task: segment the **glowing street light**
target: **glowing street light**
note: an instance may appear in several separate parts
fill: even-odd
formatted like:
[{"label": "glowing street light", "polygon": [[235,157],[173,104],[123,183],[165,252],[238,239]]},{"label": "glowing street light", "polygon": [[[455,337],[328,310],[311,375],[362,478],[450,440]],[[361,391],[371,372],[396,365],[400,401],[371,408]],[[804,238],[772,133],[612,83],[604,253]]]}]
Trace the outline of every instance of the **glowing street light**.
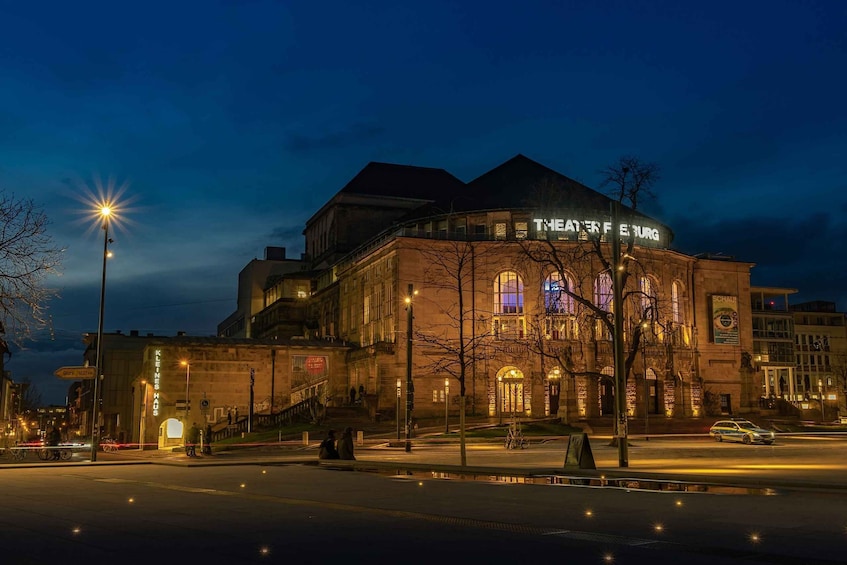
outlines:
[{"label": "glowing street light", "polygon": [[400,416],[401,406],[401,385],[402,381],[399,377],[396,382],[396,416],[397,438],[398,442],[401,438]]},{"label": "glowing street light", "polygon": [[99,444],[99,407],[101,391],[101,381],[103,377],[102,359],[103,349],[102,344],[104,320],[105,292],[107,259],[110,255],[108,246],[111,241],[109,237],[109,221],[112,214],[112,206],[108,203],[100,206],[99,213],[104,233],[104,243],[102,259],[102,271],[98,327],[95,361],[96,372],[93,389],[92,426],[91,461],[95,463]]},{"label": "glowing street light", "polygon": [[404,300],[407,312],[407,342],[406,395],[405,442],[405,452],[411,452],[412,417],[414,397],[414,390],[412,378],[412,350],[413,340],[412,336],[413,330],[413,297],[418,293],[414,289],[414,284],[408,284],[408,294]]},{"label": "glowing street light", "polygon": [[189,361],[185,360],[181,360],[180,365],[186,367],[186,376],[185,381],[186,385],[185,390],[185,422],[186,426],[188,425],[190,414],[189,385],[190,387],[190,365]]},{"label": "glowing street light", "polygon": [[449,378],[445,378],[444,384],[445,396],[445,433],[449,434]]}]

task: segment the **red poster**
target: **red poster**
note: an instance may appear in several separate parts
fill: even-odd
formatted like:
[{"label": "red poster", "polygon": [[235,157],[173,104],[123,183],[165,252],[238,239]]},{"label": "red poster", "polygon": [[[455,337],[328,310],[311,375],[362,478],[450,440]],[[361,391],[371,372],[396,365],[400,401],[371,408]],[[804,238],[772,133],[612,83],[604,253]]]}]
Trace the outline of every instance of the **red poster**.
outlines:
[{"label": "red poster", "polygon": [[311,356],[306,358],[305,368],[308,374],[313,375],[318,375],[324,373],[326,370],[326,358],[319,356]]}]

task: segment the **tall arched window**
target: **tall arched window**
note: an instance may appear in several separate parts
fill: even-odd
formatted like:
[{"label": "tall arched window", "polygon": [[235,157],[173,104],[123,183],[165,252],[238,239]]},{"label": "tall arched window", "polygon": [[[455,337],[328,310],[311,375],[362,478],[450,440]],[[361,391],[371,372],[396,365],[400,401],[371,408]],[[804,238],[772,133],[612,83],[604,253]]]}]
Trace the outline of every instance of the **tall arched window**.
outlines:
[{"label": "tall arched window", "polygon": [[[602,310],[606,312],[612,312],[615,306],[613,302],[613,289],[611,276],[605,272],[599,274],[595,280],[594,293],[594,304]],[[603,320],[598,317],[595,322],[595,337],[599,340],[611,340],[611,335],[610,329]]]},{"label": "tall arched window", "polygon": [[573,282],[569,275],[556,272],[549,274],[544,283],[544,301],[546,313],[550,314],[554,313],[561,314],[574,314],[574,299],[564,291],[573,289]]},{"label": "tall arched window", "polygon": [[565,292],[566,288],[571,291],[574,287],[573,278],[566,273],[553,272],[545,279],[544,286],[545,325],[544,331],[547,338],[556,340],[573,339],[578,338],[578,327],[576,323],[574,298]]},{"label": "tall arched window", "polygon": [[495,337],[502,339],[523,339],[526,334],[525,330],[524,307],[524,289],[522,280],[516,272],[510,271],[504,271],[497,275],[494,282],[494,313],[492,330]]},{"label": "tall arched window", "polygon": [[608,312],[612,312],[613,302],[613,294],[612,281],[610,275],[604,272],[599,274],[595,280],[594,297],[594,304],[600,308]]},{"label": "tall arched window", "polygon": [[639,282],[639,289],[641,292],[641,316],[651,320],[656,320],[657,295],[656,292],[657,286],[651,278],[645,275],[640,277]]},{"label": "tall arched window", "polygon": [[495,314],[523,314],[524,310],[524,295],[523,282],[516,272],[512,271],[504,271],[497,275],[494,282]]},{"label": "tall arched window", "polygon": [[683,324],[682,312],[680,300],[681,292],[680,284],[677,280],[672,283],[671,294],[672,318],[674,324],[678,326]]}]

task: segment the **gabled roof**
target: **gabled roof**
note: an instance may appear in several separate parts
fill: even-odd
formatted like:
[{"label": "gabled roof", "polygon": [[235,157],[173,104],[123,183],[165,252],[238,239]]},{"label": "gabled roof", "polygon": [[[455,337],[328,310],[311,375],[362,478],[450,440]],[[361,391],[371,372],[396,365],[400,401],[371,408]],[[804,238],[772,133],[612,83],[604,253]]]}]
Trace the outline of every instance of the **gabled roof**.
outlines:
[{"label": "gabled roof", "polygon": [[351,180],[341,189],[340,193],[359,194],[416,199],[432,201],[464,189],[465,184],[446,170],[433,168],[375,162],[370,162]]},{"label": "gabled roof", "polygon": [[469,182],[466,196],[470,197],[474,206],[479,209],[492,208],[537,208],[549,206],[551,202],[543,202],[545,187],[556,187],[557,200],[577,205],[581,208],[598,209],[609,209],[610,198],[519,153],[509,160]]}]

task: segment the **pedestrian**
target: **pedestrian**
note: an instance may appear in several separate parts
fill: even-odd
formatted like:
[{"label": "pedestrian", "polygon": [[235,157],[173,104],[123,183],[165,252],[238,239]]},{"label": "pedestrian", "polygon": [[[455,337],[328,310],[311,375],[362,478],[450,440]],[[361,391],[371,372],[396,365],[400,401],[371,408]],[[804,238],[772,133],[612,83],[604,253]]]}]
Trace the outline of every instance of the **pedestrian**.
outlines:
[{"label": "pedestrian", "polygon": [[231,425],[232,423],[232,414],[231,410],[228,410],[227,415],[227,419],[228,425]]},{"label": "pedestrian", "polygon": [[327,437],[321,442],[319,450],[319,459],[339,459],[339,454],[336,448],[335,430],[330,429],[327,433]]},{"label": "pedestrian", "polygon": [[238,422],[238,410],[237,406],[234,410],[234,420],[237,425]]},{"label": "pedestrian", "polygon": [[365,387],[362,385],[360,385],[359,388],[358,393],[359,391],[359,401],[362,402],[363,402],[365,393]]},{"label": "pedestrian", "polygon": [[205,441],[204,442],[202,451],[204,455],[211,455],[212,453],[211,445],[212,437],[212,428],[211,424],[207,424],[204,437]]},{"label": "pedestrian", "polygon": [[353,433],[353,427],[346,427],[338,444],[338,450],[339,458],[343,460],[355,460],[354,454]]},{"label": "pedestrian", "polygon": [[353,387],[351,387],[350,392],[350,403],[351,405],[355,404],[356,396],[356,389]]},{"label": "pedestrian", "polygon": [[199,441],[201,431],[196,422],[192,424],[192,427],[187,431],[185,443],[186,454],[190,457],[196,456],[196,445]]},{"label": "pedestrian", "polygon": [[[48,438],[48,445],[53,446],[58,446],[61,442],[61,432],[57,426],[54,426],[51,431]],[[51,454],[53,460],[60,460],[60,451],[57,449],[53,449]]]}]

